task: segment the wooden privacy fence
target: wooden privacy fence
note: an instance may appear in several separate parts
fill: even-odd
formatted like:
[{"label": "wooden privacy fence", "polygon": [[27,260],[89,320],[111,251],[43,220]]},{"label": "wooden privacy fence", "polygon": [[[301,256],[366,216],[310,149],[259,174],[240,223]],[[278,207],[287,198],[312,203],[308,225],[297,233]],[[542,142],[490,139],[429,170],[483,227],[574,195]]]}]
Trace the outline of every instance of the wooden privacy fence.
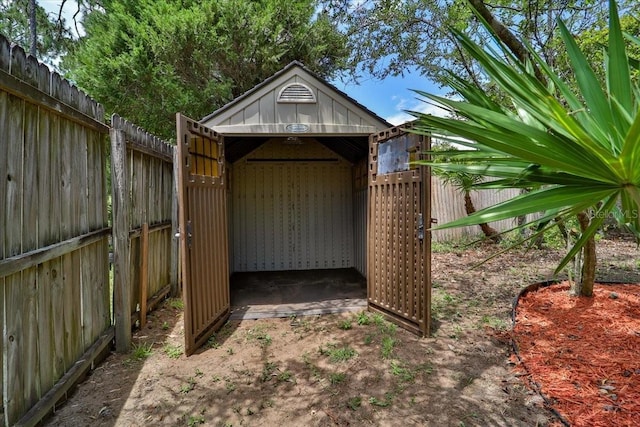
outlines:
[{"label": "wooden privacy fence", "polygon": [[12,47],[0,36],[0,242],[0,329],[4,330],[0,355],[2,386],[2,416],[4,425],[35,424],[49,409],[42,401],[57,401],[66,392],[58,380],[74,381],[109,344],[112,338],[109,286],[108,239],[110,232],[107,213],[106,164],[107,128],[101,106],[17,47]]},{"label": "wooden privacy fence", "polygon": [[[465,209],[464,198],[462,193],[451,185],[444,184],[441,178],[435,175],[431,177],[432,183],[431,204],[432,202],[432,218],[437,219],[439,225],[467,216]],[[519,189],[497,190],[490,190],[472,191],[471,198],[477,210],[505,201],[518,195]],[[432,240],[436,242],[451,241],[458,240],[467,237],[476,237],[483,233],[478,226],[468,226],[441,230],[436,230],[432,232]],[[498,231],[504,231],[512,228],[516,225],[513,219],[508,219],[490,223],[491,226]]]},{"label": "wooden privacy fence", "polygon": [[[177,207],[174,177],[174,147],[116,116],[112,118],[112,128],[105,124],[103,108],[60,76],[0,36],[0,326],[4,333],[0,345],[1,413],[2,425],[36,425],[101,356],[107,353],[115,336],[119,350],[129,350],[132,323],[144,323],[146,313],[156,302],[177,289],[177,242],[174,238]],[[113,310],[109,278],[109,237],[113,234],[114,279]],[[111,137],[112,189],[107,188],[108,133]],[[107,206],[112,197],[113,230],[110,224]]]},{"label": "wooden privacy fence", "polygon": [[178,280],[178,243],[174,236],[177,225],[177,200],[174,167],[175,147],[161,140],[114,114],[111,121],[113,212],[114,250],[114,308],[116,315],[116,344],[119,350],[126,350],[131,340],[131,323],[137,322],[144,327],[147,312],[167,295],[176,293]]}]

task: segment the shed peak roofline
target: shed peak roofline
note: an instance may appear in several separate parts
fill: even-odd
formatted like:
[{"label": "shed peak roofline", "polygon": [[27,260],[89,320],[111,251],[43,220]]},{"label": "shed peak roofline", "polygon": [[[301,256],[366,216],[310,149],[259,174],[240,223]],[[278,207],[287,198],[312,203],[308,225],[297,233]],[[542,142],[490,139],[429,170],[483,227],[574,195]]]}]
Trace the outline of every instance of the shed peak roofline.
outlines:
[{"label": "shed peak roofline", "polygon": [[363,135],[375,132],[392,126],[391,124],[327,81],[315,74],[298,61],[293,61],[281,70],[227,104],[202,119],[201,123],[223,134],[232,135],[279,134],[304,133],[318,135],[354,134]]}]

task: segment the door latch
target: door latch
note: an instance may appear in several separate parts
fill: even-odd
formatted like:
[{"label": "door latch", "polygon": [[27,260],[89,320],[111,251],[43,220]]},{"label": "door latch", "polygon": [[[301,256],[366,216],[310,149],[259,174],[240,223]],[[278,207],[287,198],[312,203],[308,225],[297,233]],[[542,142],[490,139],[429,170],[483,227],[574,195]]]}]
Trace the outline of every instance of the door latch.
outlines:
[{"label": "door latch", "polygon": [[424,238],[424,223],[423,214],[419,212],[417,219],[417,235],[418,239],[423,240]]},{"label": "door latch", "polygon": [[192,242],[192,236],[193,238],[192,231],[192,226],[191,221],[188,221],[186,225],[186,233],[187,245],[191,250]]}]

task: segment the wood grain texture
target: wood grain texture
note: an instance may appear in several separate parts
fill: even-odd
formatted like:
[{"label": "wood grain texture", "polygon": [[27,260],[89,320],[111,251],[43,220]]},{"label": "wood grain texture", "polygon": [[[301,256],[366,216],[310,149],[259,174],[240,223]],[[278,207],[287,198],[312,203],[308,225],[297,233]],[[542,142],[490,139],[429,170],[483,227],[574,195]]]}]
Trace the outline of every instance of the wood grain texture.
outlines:
[{"label": "wood grain texture", "polygon": [[1,329],[3,333],[0,355],[4,425],[12,425],[52,387],[111,323],[108,290],[108,266],[105,155],[104,146],[106,127],[101,106],[18,47],[10,45],[0,35],[0,133],[3,142],[0,146],[0,282]]},{"label": "wood grain texture", "polygon": [[126,141],[124,131],[116,128],[120,121],[119,117],[113,116],[110,136],[111,144],[111,171],[113,226],[113,240],[114,256],[113,260],[114,276],[114,297],[113,302],[114,310],[116,349],[120,352],[128,352],[131,344],[131,301],[129,271],[129,239],[128,234],[130,227],[128,207],[128,181],[126,153]]}]

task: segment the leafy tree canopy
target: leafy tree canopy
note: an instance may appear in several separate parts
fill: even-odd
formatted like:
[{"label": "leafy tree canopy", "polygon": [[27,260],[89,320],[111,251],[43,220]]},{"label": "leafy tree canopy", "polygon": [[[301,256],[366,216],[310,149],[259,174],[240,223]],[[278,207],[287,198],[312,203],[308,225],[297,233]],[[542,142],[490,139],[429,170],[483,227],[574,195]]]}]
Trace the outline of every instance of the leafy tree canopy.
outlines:
[{"label": "leafy tree canopy", "polygon": [[83,23],[86,34],[62,61],[69,77],[104,105],[109,112],[116,112],[160,136],[167,138],[175,138],[175,113],[179,111],[197,119],[210,113],[267,78],[293,60],[298,60],[323,77],[330,77],[344,66],[346,55],[344,38],[323,14],[315,14],[314,0],[221,0],[192,1],[188,0],[103,0],[103,10],[93,10],[84,17]]},{"label": "leafy tree canopy", "polygon": [[[64,19],[49,15],[42,7],[36,6],[37,41],[36,45],[38,58],[49,64],[53,63],[59,55],[66,52],[72,42],[72,36]],[[20,45],[28,51],[30,43],[30,35],[28,17],[29,0],[0,0],[0,33],[6,37],[10,42]]]},{"label": "leafy tree canopy", "polygon": [[[560,66],[568,70],[568,65],[561,40],[558,35],[558,17],[563,20],[571,33],[585,37],[582,47],[587,52],[601,52],[600,46],[594,43],[602,41],[606,31],[608,8],[606,0],[435,0],[358,0],[323,0],[323,6],[348,37],[350,50],[349,65],[361,72],[370,73],[381,79],[390,75],[402,75],[412,68],[445,86],[448,82],[450,73],[485,87],[491,87],[490,82],[476,60],[464,49],[460,42],[448,29],[453,28],[461,32],[480,45],[485,46],[493,40],[475,15],[473,10],[482,9],[485,20],[491,15],[490,25],[503,41],[510,37],[527,42],[554,70]],[[634,2],[626,0],[619,2],[623,16],[632,13]],[[527,55],[526,51],[519,46],[522,55]],[[593,47],[584,46],[591,43]]]}]

